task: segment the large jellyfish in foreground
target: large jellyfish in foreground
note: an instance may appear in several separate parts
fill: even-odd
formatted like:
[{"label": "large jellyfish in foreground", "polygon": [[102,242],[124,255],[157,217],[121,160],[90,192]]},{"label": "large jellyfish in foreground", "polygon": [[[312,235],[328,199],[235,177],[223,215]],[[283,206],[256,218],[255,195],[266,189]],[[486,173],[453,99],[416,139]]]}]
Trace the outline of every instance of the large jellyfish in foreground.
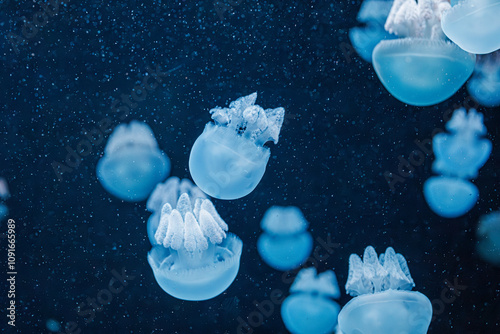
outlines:
[{"label": "large jellyfish in foreground", "polygon": [[476,248],[481,258],[485,261],[500,267],[500,211],[496,211],[488,214],[481,217],[477,230],[477,246]]},{"label": "large jellyfish in foreground", "polygon": [[448,38],[458,45],[464,50],[476,54],[486,54],[494,51],[500,49],[500,1],[496,0],[464,0],[458,2],[449,10],[444,13],[441,21],[442,29]]},{"label": "large jellyfish in foreground", "polygon": [[480,137],[486,134],[486,129],[483,123],[483,115],[470,108],[468,115],[463,107],[455,110],[450,121],[445,125],[450,134],[444,133],[437,134],[433,139],[433,148],[435,159],[432,167],[434,172],[443,175],[429,178],[424,184],[424,196],[430,208],[437,214],[446,218],[452,218],[460,216],[468,212],[478,200],[479,192],[476,186],[467,180],[476,178],[479,170],[487,160],[491,152],[492,146],[490,141]]},{"label": "large jellyfish in foreground", "polygon": [[477,60],[474,74],[467,84],[468,92],[478,103],[487,107],[493,107],[500,106],[500,51],[490,54],[479,56]]},{"label": "large jellyfish in foreground", "polygon": [[384,24],[390,11],[393,0],[365,0],[362,4],[359,12],[357,16],[357,21],[366,24],[362,27],[355,27],[349,30],[349,36],[353,46],[357,52],[365,61],[370,62],[372,61],[372,52],[376,45],[382,40],[395,38],[395,36],[387,32],[384,28]]},{"label": "large jellyfish in foreground", "polygon": [[432,306],[430,300],[424,295],[416,291],[411,291],[415,284],[410,274],[405,258],[400,254],[396,254],[393,248],[389,247],[378,258],[376,251],[371,245],[364,250],[363,261],[357,254],[351,254],[349,261],[349,271],[346,286],[347,293],[355,297],[343,307],[338,317],[339,328],[343,334],[402,334],[426,334],[432,318]]},{"label": "large jellyfish in foreground", "polygon": [[99,161],[97,165],[97,177],[104,188],[113,195],[121,199],[128,201],[140,201],[146,199],[153,189],[155,185],[165,179],[170,171],[170,159],[158,148],[158,144],[150,127],[143,122],[133,121],[128,124],[121,124],[116,127],[109,139],[106,146],[104,155]]},{"label": "large jellyfish in foreground", "polygon": [[145,207],[153,214],[148,218],[147,229],[148,236],[152,245],[157,244],[155,237],[155,234],[159,224],[161,211],[162,207],[167,203],[172,207],[176,207],[179,198],[181,194],[186,193],[191,200],[198,198],[206,199],[206,195],[188,179],[183,179],[181,180],[177,177],[170,177],[163,183],[159,183],[155,188],[148,199]]},{"label": "large jellyfish in foreground", "polygon": [[196,140],[190,153],[189,164],[190,173],[196,185],[208,195],[220,199],[237,199],[247,195],[254,190],[263,176],[270,154],[270,149],[263,145],[270,141],[277,143],[284,116],[284,108],[265,109],[255,104],[258,93],[254,93],[238,99],[230,103],[229,108],[213,108],[210,112],[215,123],[208,123],[203,132]]},{"label": "large jellyfish in foreground", "polygon": [[303,215],[300,209],[296,207],[285,207],[273,206],[267,210],[261,222],[261,228],[265,231],[259,238],[257,244],[258,251],[263,260],[270,266],[279,270],[289,270],[298,267],[307,260],[312,250],[313,239],[307,229],[309,224]]},{"label": "large jellyfish in foreground", "polygon": [[315,268],[307,268],[300,271],[290,289],[291,295],[285,299],[281,307],[281,313],[283,321],[287,329],[293,334],[324,334],[331,333],[335,328],[337,324],[337,317],[341,307],[332,299],[338,299],[340,295],[337,279],[333,271],[329,270],[317,275]]},{"label": "large jellyfish in foreground", "polygon": [[192,203],[188,194],[183,193],[179,198],[174,208],[168,202],[162,208],[159,226],[155,234],[156,244],[148,254],[148,261],[152,269],[157,282],[163,290],[173,297],[184,300],[195,301],[205,300],[213,298],[225,291],[233,282],[239,270],[239,263],[242,250],[242,241],[235,235],[225,233],[229,227],[221,218],[210,200],[198,198]]},{"label": "large jellyfish in foreground", "polygon": [[373,62],[374,68],[380,80],[386,89],[397,99],[408,104],[418,106],[428,106],[444,101],[454,94],[466,81],[473,72],[475,61],[475,56],[464,51],[452,43],[446,41],[440,25],[440,19],[443,12],[451,7],[447,0],[421,0],[417,3],[413,0],[395,0],[385,25],[385,29],[389,32],[405,38],[393,40],[383,40],[375,48],[373,52]]}]

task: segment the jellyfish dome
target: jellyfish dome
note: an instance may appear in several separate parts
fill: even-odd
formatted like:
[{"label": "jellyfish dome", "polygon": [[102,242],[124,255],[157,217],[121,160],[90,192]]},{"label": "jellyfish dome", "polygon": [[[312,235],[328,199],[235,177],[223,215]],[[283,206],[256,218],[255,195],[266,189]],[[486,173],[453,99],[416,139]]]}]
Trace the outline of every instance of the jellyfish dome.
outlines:
[{"label": "jellyfish dome", "polygon": [[148,220],[147,227],[147,231],[149,239],[152,245],[156,244],[155,234],[159,224],[162,207],[167,203],[169,203],[171,207],[176,207],[179,198],[181,194],[186,193],[190,199],[194,200],[197,198],[207,199],[206,195],[188,179],[183,179],[181,180],[177,177],[170,177],[163,183],[159,183],[155,188],[148,199],[146,207],[152,214]]},{"label": "jellyfish dome", "polygon": [[476,54],[486,54],[494,51],[500,49],[500,22],[499,18],[500,14],[500,2],[497,0],[465,0],[457,2],[450,10],[443,13],[441,24],[443,30],[447,37],[465,51]]},{"label": "jellyfish dome", "polygon": [[416,291],[410,291],[414,286],[414,282],[410,274],[405,258],[400,254],[395,253],[394,249],[389,247],[378,258],[376,251],[371,245],[364,250],[363,261],[357,254],[351,254],[349,261],[349,271],[346,286],[347,293],[355,297],[344,306],[338,316],[339,328],[343,334],[398,334],[402,333],[411,334],[426,334],[432,318],[432,306],[430,300],[424,295]]},{"label": "jellyfish dome", "polygon": [[156,281],[165,292],[176,298],[191,301],[199,301],[213,298],[225,291],[233,282],[238,272],[240,259],[242,251],[242,242],[236,235],[226,233],[228,226],[222,219],[209,199],[196,198],[193,205],[188,194],[183,192],[174,208],[167,202],[161,210],[160,222],[155,235],[156,243],[148,254],[148,261],[153,271]]},{"label": "jellyfish dome", "polygon": [[261,227],[264,231],[259,238],[257,242],[257,249],[262,259],[270,266],[278,270],[289,270],[297,267],[304,263],[311,254],[313,241],[309,232],[307,232],[308,223],[299,208],[295,207],[285,207],[273,206],[267,210],[261,222]]},{"label": "jellyfish dome", "polygon": [[408,104],[418,106],[427,106],[439,103],[449,98],[465,83],[474,70],[475,56],[464,51],[452,43],[445,41],[445,37],[440,27],[440,17],[445,10],[449,9],[450,5],[446,0],[422,0],[417,3],[413,0],[395,0],[384,27],[387,31],[403,38],[392,40],[383,40],[375,48],[373,52],[373,62],[374,68],[380,80],[386,89],[397,99]]},{"label": "jellyfish dome", "polygon": [[468,82],[467,86],[469,94],[480,104],[487,107],[495,107],[500,106],[500,50],[491,54],[479,56],[476,63],[475,71],[472,77]]},{"label": "jellyfish dome", "polygon": [[209,196],[220,199],[237,199],[247,195],[254,190],[263,176],[270,156],[270,149],[263,145],[270,141],[277,143],[284,116],[284,108],[265,109],[255,104],[257,92],[231,102],[228,108],[215,108],[210,111],[214,123],[208,123],[203,132],[196,140],[190,153],[189,164],[190,173],[197,186]]},{"label": "jellyfish dome", "polygon": [[290,289],[291,295],[285,299],[281,307],[281,313],[283,321],[287,329],[293,334],[324,334],[331,333],[335,328],[337,324],[337,320],[340,307],[333,299],[338,299],[340,295],[337,279],[333,271],[329,270],[318,275],[315,268],[305,268],[300,271]]},{"label": "jellyfish dome", "polygon": [[481,217],[477,230],[477,239],[478,239],[476,248],[481,258],[485,261],[500,267],[500,211],[496,211],[488,214]]},{"label": "jellyfish dome", "polygon": [[140,201],[146,199],[157,183],[165,179],[170,171],[170,159],[158,148],[158,144],[150,127],[143,122],[133,121],[129,124],[121,124],[116,127],[109,139],[106,146],[104,155],[99,161],[97,165],[97,177],[104,188],[113,195],[121,199],[128,201]]}]

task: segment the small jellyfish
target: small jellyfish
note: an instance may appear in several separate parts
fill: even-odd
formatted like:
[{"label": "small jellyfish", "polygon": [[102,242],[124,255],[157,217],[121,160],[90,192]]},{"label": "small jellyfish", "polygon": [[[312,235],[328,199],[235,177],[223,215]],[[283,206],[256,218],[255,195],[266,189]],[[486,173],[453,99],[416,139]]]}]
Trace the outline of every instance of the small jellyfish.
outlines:
[{"label": "small jellyfish", "polygon": [[433,309],[430,300],[420,292],[410,290],[415,286],[405,259],[401,254],[397,254],[392,247],[388,247],[378,258],[376,251],[371,245],[364,250],[363,260],[356,254],[351,254],[349,261],[349,271],[346,286],[346,292],[355,298],[348,302],[342,309],[338,317],[340,331],[344,334],[394,334],[398,333],[413,334],[426,334],[432,318]]},{"label": "small jellyfish", "polygon": [[329,270],[317,275],[315,268],[305,268],[300,271],[290,289],[291,295],[285,299],[281,307],[281,313],[283,321],[287,329],[293,334],[324,334],[331,333],[335,328],[337,324],[337,320],[340,307],[333,299],[338,299],[340,295],[337,279],[333,271]]},{"label": "small jellyfish", "polygon": [[169,177],[164,183],[158,183],[148,199],[145,207],[153,214],[148,218],[147,229],[148,236],[152,245],[157,244],[155,237],[155,234],[159,224],[162,207],[167,203],[169,203],[171,207],[176,207],[178,199],[182,193],[186,193],[191,200],[198,198],[207,199],[206,195],[188,179],[183,179],[181,180],[177,177]]},{"label": "small jellyfish", "polygon": [[500,1],[496,0],[463,0],[463,1],[454,2],[453,8],[443,13],[441,23],[442,29],[448,38],[458,45],[459,47],[468,52],[476,54],[486,54],[494,51],[500,49],[500,21],[498,18],[500,15]]},{"label": "small jellyfish", "polygon": [[174,208],[168,202],[162,208],[159,226],[155,234],[156,243],[148,254],[148,261],[153,271],[156,281],[165,292],[176,298],[191,301],[199,301],[213,298],[225,291],[233,282],[238,272],[240,259],[242,251],[242,242],[236,235],[224,233],[229,229],[227,225],[218,214],[210,199],[195,198],[193,206],[188,194],[183,193],[179,198]]},{"label": "small jellyfish", "polygon": [[270,149],[263,145],[270,141],[277,143],[284,116],[284,108],[265,109],[255,104],[257,92],[231,102],[228,108],[215,108],[210,111],[214,123],[208,123],[203,132],[196,140],[190,153],[189,164],[190,173],[197,186],[209,196],[220,199],[237,199],[247,195],[254,190],[263,176],[270,156]]},{"label": "small jellyfish", "polygon": [[469,94],[480,104],[487,107],[495,107],[500,106],[500,50],[491,54],[478,56],[474,73],[470,80],[468,81],[467,86]]},{"label": "small jellyfish", "polygon": [[285,207],[273,206],[267,210],[261,222],[261,227],[264,231],[259,238],[257,244],[257,250],[264,261],[270,266],[278,270],[289,270],[298,267],[306,261],[312,250],[312,246],[313,242],[312,237],[307,231],[308,223],[299,208],[295,207]]},{"label": "small jellyfish", "polygon": [[500,211],[496,211],[483,216],[480,219],[476,234],[478,239],[476,247],[480,257],[485,261],[500,267]]},{"label": "small jellyfish", "polygon": [[355,27],[349,30],[350,41],[357,52],[365,61],[372,62],[372,54],[375,47],[381,40],[397,38],[395,36],[387,32],[384,28],[384,24],[390,11],[393,1],[391,0],[365,0],[362,4],[359,12],[357,16],[357,21],[366,25],[359,27]]},{"label": "small jellyfish", "polygon": [[156,185],[167,177],[170,171],[170,159],[158,148],[158,144],[150,127],[143,122],[133,121],[129,124],[122,124],[118,125],[111,135],[105,148],[105,154],[99,161],[97,165],[97,177],[104,188],[113,195],[121,199],[128,201],[141,201],[146,199]]},{"label": "small jellyfish", "polygon": [[373,52],[373,62],[374,68],[380,80],[386,89],[397,99],[408,104],[418,106],[426,106],[436,104],[449,98],[462,86],[473,72],[475,61],[475,56],[464,51],[454,44],[446,41],[440,25],[440,19],[443,12],[451,7],[447,0],[421,0],[417,2],[413,0],[395,0],[384,27],[387,31],[403,38],[392,40],[383,40],[375,48]]},{"label": "small jellyfish", "polygon": [[491,152],[492,146],[490,141],[480,137],[486,134],[486,128],[483,123],[483,115],[474,109],[470,110],[468,114],[464,108],[455,110],[450,120],[446,125],[446,129],[451,133],[440,133],[433,137],[433,148],[435,159],[432,167],[434,172],[443,175],[429,178],[424,184],[424,196],[430,208],[437,214],[446,218],[453,218],[463,215],[473,208],[479,197],[479,192],[474,184],[467,180],[476,178],[479,170],[487,160]]}]

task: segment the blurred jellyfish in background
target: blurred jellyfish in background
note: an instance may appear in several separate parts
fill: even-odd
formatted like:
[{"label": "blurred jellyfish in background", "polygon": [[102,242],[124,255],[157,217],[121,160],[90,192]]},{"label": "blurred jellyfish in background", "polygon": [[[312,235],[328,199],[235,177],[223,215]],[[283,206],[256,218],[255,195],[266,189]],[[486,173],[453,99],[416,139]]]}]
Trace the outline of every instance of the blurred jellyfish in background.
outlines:
[{"label": "blurred jellyfish in background", "polygon": [[46,327],[48,331],[56,333],[61,331],[61,325],[57,320],[53,319],[48,319],[46,322]]},{"label": "blurred jellyfish in background", "polygon": [[402,333],[409,334],[426,334],[431,321],[433,311],[430,300],[421,293],[411,290],[415,285],[404,257],[400,253],[396,254],[393,248],[389,247],[378,258],[376,251],[371,245],[364,250],[363,260],[356,254],[351,254],[349,261],[349,271],[346,286],[346,292],[355,298],[348,302],[342,309],[338,317],[340,331],[344,334],[398,334]]},{"label": "blurred jellyfish in background", "polygon": [[467,180],[476,178],[479,170],[487,160],[491,152],[492,146],[491,141],[480,137],[486,135],[486,128],[483,123],[483,115],[472,108],[468,114],[464,108],[455,110],[450,121],[446,123],[446,128],[450,133],[440,133],[433,137],[433,148],[435,159],[432,167],[434,172],[443,175],[429,178],[424,184],[424,196],[430,208],[437,214],[446,218],[453,218],[463,215],[473,208],[479,198],[479,192],[476,186]]},{"label": "blurred jellyfish in background", "polygon": [[128,124],[122,124],[118,125],[110,136],[106,146],[104,155],[99,161],[97,165],[97,177],[104,188],[113,195],[121,199],[128,201],[140,201],[146,199],[156,185],[167,177],[170,171],[170,159],[158,147],[157,142],[151,129],[147,124],[137,121],[133,121]]},{"label": "blurred jellyfish in background", "polygon": [[365,61],[372,62],[372,52],[376,45],[382,40],[395,38],[397,37],[389,33],[384,29],[384,25],[391,8],[393,1],[391,0],[365,0],[362,4],[359,12],[357,16],[357,21],[364,24],[364,26],[350,29],[349,34],[350,41],[357,52]]},{"label": "blurred jellyfish in background", "polygon": [[191,200],[198,198],[207,199],[206,195],[188,179],[183,179],[181,180],[177,177],[169,177],[164,183],[159,183],[155,188],[148,199],[146,206],[148,211],[152,212],[152,214],[148,220],[147,227],[147,231],[149,239],[152,245],[157,244],[155,237],[155,234],[160,221],[161,209],[167,202],[170,206],[175,208],[178,200],[181,194],[186,193]]},{"label": "blurred jellyfish in background", "polygon": [[500,106],[500,50],[491,54],[479,56],[478,55],[474,74],[468,82],[467,86],[469,94],[480,104],[487,107],[495,107]]},{"label": "blurred jellyfish in background", "polygon": [[270,266],[278,270],[289,270],[298,267],[306,261],[312,250],[312,246],[313,242],[312,237],[307,230],[309,224],[299,208],[295,207],[285,207],[273,206],[267,210],[261,222],[261,227],[264,231],[259,238],[257,242],[257,250],[264,261]]},{"label": "blurred jellyfish in background", "polygon": [[184,192],[179,198],[174,208],[168,202],[162,208],[159,226],[155,234],[156,243],[148,254],[148,261],[152,269],[157,282],[163,290],[173,297],[184,300],[195,301],[205,300],[213,298],[225,291],[233,282],[238,272],[240,259],[242,251],[242,242],[236,235],[224,233],[228,230],[227,224],[221,219],[212,203],[209,199],[196,198],[193,203],[188,194]]},{"label": "blurred jellyfish in background", "polygon": [[220,199],[237,199],[247,195],[254,190],[263,176],[270,154],[270,149],[263,145],[270,141],[277,143],[284,116],[284,108],[265,109],[255,104],[257,92],[231,102],[228,108],[215,108],[210,111],[214,123],[208,123],[203,132],[196,140],[190,153],[189,164],[190,173],[197,186],[208,195]]},{"label": "blurred jellyfish in background", "polygon": [[439,103],[451,97],[466,81],[472,73],[475,65],[475,56],[464,51],[452,43],[446,41],[440,25],[441,14],[451,6],[447,0],[420,0],[417,4],[416,0],[395,0],[385,24],[385,30],[403,38],[392,40],[383,40],[375,48],[373,52],[373,62],[374,68],[380,80],[386,89],[397,99],[408,104],[418,106],[427,106]]},{"label": "blurred jellyfish in background", "polygon": [[443,13],[441,24],[443,30],[447,37],[465,51],[476,54],[486,54],[494,51],[500,49],[500,1],[496,0],[465,0],[461,1],[454,1],[451,9]]},{"label": "blurred jellyfish in background", "polygon": [[481,216],[477,230],[477,239],[478,239],[476,248],[481,258],[485,261],[500,267],[500,211],[497,211]]},{"label": "blurred jellyfish in background", "polygon": [[333,299],[338,299],[340,295],[337,279],[333,271],[329,270],[317,275],[315,268],[307,268],[300,271],[290,289],[291,295],[285,299],[281,307],[281,313],[283,321],[287,329],[293,334],[324,334],[331,333],[335,328],[337,324],[337,320],[340,307]]},{"label": "blurred jellyfish in background", "polygon": [[[0,178],[0,200],[2,201],[6,201],[9,197],[10,199],[10,194],[8,186],[8,184],[5,178],[1,177]],[[0,221],[1,221],[6,217],[8,216],[9,212],[8,208],[4,203],[0,203]]]}]

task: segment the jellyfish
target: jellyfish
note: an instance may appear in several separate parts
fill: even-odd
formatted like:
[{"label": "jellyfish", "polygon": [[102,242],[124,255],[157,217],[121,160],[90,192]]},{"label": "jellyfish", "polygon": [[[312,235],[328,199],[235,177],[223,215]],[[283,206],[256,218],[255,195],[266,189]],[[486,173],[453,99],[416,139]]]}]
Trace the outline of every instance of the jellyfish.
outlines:
[{"label": "jellyfish", "polygon": [[159,226],[155,234],[156,243],[148,254],[148,261],[153,271],[156,281],[164,291],[175,298],[191,301],[199,301],[214,298],[226,290],[233,282],[238,272],[240,259],[242,251],[242,241],[236,236],[230,233],[226,234],[228,227],[219,215],[209,199],[196,198],[193,205],[192,200],[187,193],[183,193],[179,198],[174,208],[168,202],[162,207]]},{"label": "jellyfish", "polygon": [[261,227],[264,231],[259,238],[257,244],[257,250],[264,261],[270,266],[278,270],[289,270],[298,267],[306,261],[312,250],[312,238],[309,232],[307,232],[308,223],[299,208],[291,206],[285,207],[273,206],[267,210],[261,222]]},{"label": "jellyfish", "polygon": [[376,45],[382,40],[395,38],[395,36],[385,31],[384,24],[390,11],[393,0],[365,0],[362,4],[359,12],[357,16],[357,21],[366,25],[362,27],[355,27],[349,30],[349,36],[353,46],[359,55],[367,62],[372,62],[372,52]]},{"label": "jellyfish", "polygon": [[468,52],[476,54],[486,54],[494,51],[500,49],[500,21],[498,18],[500,15],[500,2],[497,0],[462,0],[454,3],[452,8],[443,13],[441,23],[442,29],[448,38],[458,45],[459,47]]},{"label": "jellyfish", "polygon": [[170,159],[158,148],[158,144],[150,127],[143,122],[133,121],[129,124],[122,124],[118,125],[111,135],[106,145],[104,155],[99,161],[97,165],[97,177],[104,188],[113,195],[121,199],[128,201],[141,201],[146,199],[156,185],[167,177],[170,171]]},{"label": "jellyfish", "polygon": [[479,170],[487,160],[491,152],[492,146],[490,141],[480,137],[486,134],[486,128],[483,123],[483,115],[472,108],[467,115],[465,108],[455,110],[450,121],[446,124],[446,128],[450,133],[439,133],[433,139],[433,148],[435,159],[432,167],[434,172],[442,175],[429,178],[424,184],[424,196],[430,208],[437,214],[446,218],[453,218],[463,215],[473,208],[479,197],[479,190],[468,179],[476,178]]},{"label": "jellyfish", "polygon": [[373,62],[374,68],[380,80],[386,89],[397,99],[408,104],[418,106],[427,106],[439,103],[451,97],[466,81],[473,72],[475,61],[475,56],[464,51],[454,44],[446,41],[440,25],[440,19],[443,12],[451,7],[447,0],[420,0],[417,4],[416,0],[395,0],[385,24],[385,29],[389,32],[402,37],[401,39],[389,40],[383,40],[376,46],[373,52]]},{"label": "jellyfish", "polygon": [[148,237],[152,245],[156,244],[155,234],[159,224],[161,211],[162,207],[167,203],[169,203],[171,207],[176,207],[178,199],[181,194],[186,193],[191,200],[198,198],[206,199],[206,195],[188,179],[183,179],[181,180],[177,177],[169,177],[164,183],[159,183],[155,188],[148,199],[145,207],[153,214],[148,218],[147,229]]},{"label": "jellyfish", "polygon": [[478,56],[474,73],[472,77],[468,82],[467,86],[469,94],[480,104],[487,107],[495,107],[500,106],[500,50],[491,54]]},{"label": "jellyfish", "polygon": [[495,211],[481,217],[479,223],[477,230],[477,243],[476,248],[480,257],[485,261],[500,267],[500,211]]},{"label": "jellyfish", "polygon": [[190,153],[189,164],[190,173],[197,186],[209,196],[220,199],[237,199],[247,195],[254,190],[263,176],[270,154],[270,149],[263,145],[269,141],[278,142],[279,133],[284,119],[284,108],[265,109],[255,104],[257,92],[231,102],[228,108],[215,108],[210,111],[214,123],[208,123],[203,132],[196,140]]},{"label": "jellyfish", "polygon": [[376,251],[371,245],[364,250],[363,260],[356,254],[351,254],[349,261],[349,271],[346,286],[346,292],[355,298],[350,301],[343,307],[338,316],[339,328],[343,334],[397,334],[401,333],[412,334],[426,334],[431,321],[433,311],[430,300],[424,295],[416,291],[411,291],[415,285],[405,259],[401,254],[397,254],[392,247],[388,247],[378,258]]},{"label": "jellyfish", "polygon": [[290,289],[291,295],[284,300],[281,309],[281,313],[283,321],[287,329],[293,334],[324,334],[331,333],[335,328],[337,324],[337,319],[340,307],[333,299],[338,299],[340,295],[337,279],[333,271],[329,270],[317,275],[315,268],[305,268],[300,271]]}]

